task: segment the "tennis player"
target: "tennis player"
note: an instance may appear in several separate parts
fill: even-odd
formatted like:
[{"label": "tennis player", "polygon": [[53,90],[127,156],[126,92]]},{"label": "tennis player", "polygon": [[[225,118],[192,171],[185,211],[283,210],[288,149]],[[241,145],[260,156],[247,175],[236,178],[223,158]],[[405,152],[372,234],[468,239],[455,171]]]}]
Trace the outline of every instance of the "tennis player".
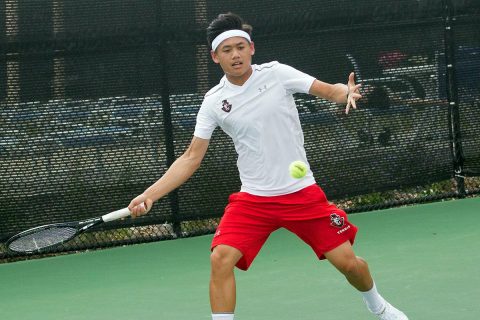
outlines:
[{"label": "tennis player", "polygon": [[[346,104],[346,114],[351,108],[356,108],[356,100],[360,99],[359,86],[355,84],[353,72],[349,75],[347,84],[328,84],[286,65],[276,62],[255,65],[251,64],[255,49],[251,36],[251,26],[245,25],[239,16],[229,13],[220,15],[207,27],[207,37],[213,61],[220,65],[225,74],[217,85],[208,92],[198,113],[193,139],[184,154],[175,161],[162,177],[128,204],[133,216],[143,215],[151,209],[153,203],[181,185],[198,169],[207,150],[212,133],[216,127],[221,127],[233,140],[238,156],[237,163],[242,184],[240,192],[232,194],[212,241],[210,292],[212,320],[233,320],[236,301],[234,267],[247,270],[270,234],[276,230],[283,227],[294,233],[313,249],[319,259],[328,259],[362,295],[368,309],[381,320],[408,319],[405,314],[395,308],[379,294],[365,260],[355,255],[352,246],[358,228],[349,222],[346,213],[327,201],[325,194],[317,184],[310,169],[303,179],[295,179],[290,176],[288,168],[290,163],[298,159],[307,163],[303,134],[293,96],[294,93],[308,93],[341,104]],[[144,201],[147,208],[138,205]]]}]

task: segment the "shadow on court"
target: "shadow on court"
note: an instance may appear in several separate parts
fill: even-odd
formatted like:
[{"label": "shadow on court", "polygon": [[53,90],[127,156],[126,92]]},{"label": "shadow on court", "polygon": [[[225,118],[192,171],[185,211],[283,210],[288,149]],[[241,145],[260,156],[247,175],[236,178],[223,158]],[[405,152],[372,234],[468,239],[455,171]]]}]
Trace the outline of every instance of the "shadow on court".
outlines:
[{"label": "shadow on court", "polygon": [[[194,238],[145,244],[38,260],[26,261],[0,265],[0,318],[25,320],[82,319],[120,320],[125,319],[173,319],[177,320],[210,319],[208,292],[210,235]],[[480,315],[480,286],[478,244],[480,240],[480,198],[473,198],[350,215],[350,220],[360,228],[355,247],[357,254],[367,259],[380,291],[390,302],[405,311],[411,319],[473,320]],[[295,319],[362,320],[375,319],[366,311],[360,295],[351,288],[340,274],[326,262],[318,262],[313,252],[292,234],[281,229],[272,235],[248,272],[237,271],[237,304],[236,319]]]}]

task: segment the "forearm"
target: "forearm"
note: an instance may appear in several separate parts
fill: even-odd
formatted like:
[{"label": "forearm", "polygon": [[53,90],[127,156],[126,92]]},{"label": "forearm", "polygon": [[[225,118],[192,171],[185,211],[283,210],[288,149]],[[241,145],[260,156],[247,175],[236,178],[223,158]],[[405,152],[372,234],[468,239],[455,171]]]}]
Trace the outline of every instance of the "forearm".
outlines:
[{"label": "forearm", "polygon": [[336,103],[343,104],[347,103],[347,97],[348,89],[347,85],[339,83],[335,84],[331,84],[317,80],[315,80],[310,88],[309,93],[318,97],[323,98]]},{"label": "forearm", "polygon": [[158,200],[177,188],[187,181],[195,172],[200,166],[200,161],[190,158],[188,154],[184,154],[175,161],[160,179],[144,191],[144,195],[154,201]]}]

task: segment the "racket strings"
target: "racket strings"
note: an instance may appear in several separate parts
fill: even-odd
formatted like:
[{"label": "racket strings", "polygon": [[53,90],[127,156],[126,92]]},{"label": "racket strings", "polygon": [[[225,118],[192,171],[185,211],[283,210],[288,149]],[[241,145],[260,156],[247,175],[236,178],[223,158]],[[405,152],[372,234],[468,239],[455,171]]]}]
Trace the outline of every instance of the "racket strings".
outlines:
[{"label": "racket strings", "polygon": [[63,226],[61,227],[52,227],[37,231],[23,236],[15,240],[10,243],[9,248],[14,251],[21,252],[27,252],[31,251],[38,250],[49,247],[53,245],[61,243],[72,238],[76,233],[78,229],[75,228]]}]

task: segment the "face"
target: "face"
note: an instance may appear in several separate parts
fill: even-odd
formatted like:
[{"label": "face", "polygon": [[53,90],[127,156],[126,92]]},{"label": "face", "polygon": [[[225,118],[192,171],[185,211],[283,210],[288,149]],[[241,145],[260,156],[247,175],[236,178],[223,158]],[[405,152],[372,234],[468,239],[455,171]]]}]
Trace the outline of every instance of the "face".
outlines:
[{"label": "face", "polygon": [[249,43],[244,37],[233,37],[225,40],[217,47],[216,51],[212,51],[211,55],[214,62],[220,65],[229,80],[230,81],[235,84],[242,84],[247,80],[251,73],[251,61],[255,50],[253,42]]}]

